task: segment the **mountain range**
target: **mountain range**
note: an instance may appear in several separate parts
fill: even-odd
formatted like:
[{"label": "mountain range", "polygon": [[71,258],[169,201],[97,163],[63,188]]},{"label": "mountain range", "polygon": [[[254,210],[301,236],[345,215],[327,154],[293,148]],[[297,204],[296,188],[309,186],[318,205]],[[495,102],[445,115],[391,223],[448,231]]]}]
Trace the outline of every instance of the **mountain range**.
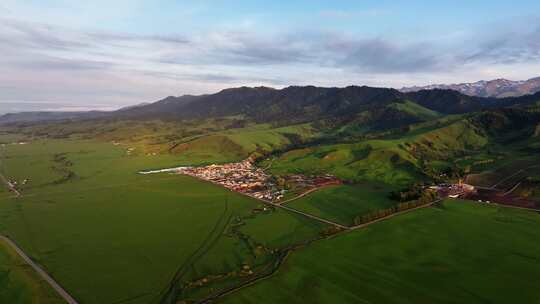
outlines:
[{"label": "mountain range", "polygon": [[366,120],[391,120],[396,124],[403,120],[409,122],[419,117],[417,113],[460,114],[489,109],[531,104],[540,100],[540,93],[520,97],[492,98],[465,95],[453,90],[435,89],[404,93],[394,89],[362,86],[351,86],[343,88],[329,88],[310,86],[291,86],[283,89],[277,89],[266,87],[245,87],[226,89],[214,94],[200,95],[186,95],[178,97],[170,96],[157,102],[130,107],[110,112],[31,112],[5,115],[0,117],[0,123],[96,119],[186,120],[238,116],[259,123],[272,123],[280,125],[309,122],[324,119],[330,119],[346,122],[359,119]]},{"label": "mountain range", "polygon": [[536,93],[540,91],[540,77],[536,77],[525,81],[513,81],[505,79],[498,79],[487,81],[482,80],[474,83],[446,84],[437,84],[425,86],[421,86],[405,87],[400,90],[402,92],[414,92],[423,90],[442,89],[454,90],[470,96],[503,98],[506,97],[513,97]]}]

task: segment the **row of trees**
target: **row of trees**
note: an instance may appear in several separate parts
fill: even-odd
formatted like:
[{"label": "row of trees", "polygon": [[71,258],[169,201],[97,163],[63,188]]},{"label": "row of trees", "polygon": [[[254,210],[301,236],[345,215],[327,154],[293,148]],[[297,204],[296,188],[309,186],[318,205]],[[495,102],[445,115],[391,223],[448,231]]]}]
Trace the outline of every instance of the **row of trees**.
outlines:
[{"label": "row of trees", "polygon": [[390,208],[378,210],[361,216],[357,216],[354,220],[354,225],[359,225],[371,222],[375,220],[383,218],[391,215],[396,213],[411,209],[431,203],[437,200],[438,196],[436,192],[431,190],[423,190],[422,192],[418,193],[414,190],[399,196],[399,198],[403,198],[416,197],[414,200],[404,201],[397,204],[397,205]]},{"label": "row of trees", "polygon": [[406,202],[410,201],[415,200],[421,197],[424,191],[424,185],[420,183],[416,183],[411,186],[398,191],[394,191],[390,192],[389,197],[390,199],[401,202]]}]

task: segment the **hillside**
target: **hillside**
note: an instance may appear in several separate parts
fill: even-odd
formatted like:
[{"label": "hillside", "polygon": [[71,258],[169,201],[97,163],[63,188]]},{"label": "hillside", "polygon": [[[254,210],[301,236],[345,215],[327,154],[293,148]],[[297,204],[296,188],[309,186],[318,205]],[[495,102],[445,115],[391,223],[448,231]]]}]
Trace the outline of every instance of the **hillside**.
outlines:
[{"label": "hillside", "polygon": [[[290,150],[271,161],[271,170],[276,174],[300,173],[317,174],[328,172],[346,180],[357,181],[366,180],[377,181],[396,186],[404,186],[420,180],[431,180],[444,174],[448,177],[463,174],[465,168],[454,161],[463,157],[472,157],[476,155],[493,154],[491,158],[497,157],[495,151],[509,152],[520,147],[517,143],[526,141],[534,135],[540,118],[537,107],[529,109],[505,109],[491,110],[462,117],[444,118],[425,123],[413,124],[407,130],[381,134],[378,138],[349,143],[320,145]],[[507,146],[511,139],[512,145]]]}]

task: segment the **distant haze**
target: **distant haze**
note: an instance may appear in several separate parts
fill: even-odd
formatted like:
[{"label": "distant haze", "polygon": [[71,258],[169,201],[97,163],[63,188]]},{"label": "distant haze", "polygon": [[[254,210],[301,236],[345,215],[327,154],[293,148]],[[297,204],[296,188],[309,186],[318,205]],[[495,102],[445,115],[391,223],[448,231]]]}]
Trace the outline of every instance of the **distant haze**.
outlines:
[{"label": "distant haze", "polygon": [[104,105],[94,104],[82,105],[65,103],[33,102],[6,102],[0,101],[0,115],[10,113],[30,112],[41,111],[52,111],[65,112],[86,111],[97,110],[108,111],[115,110],[119,107],[113,107]]}]

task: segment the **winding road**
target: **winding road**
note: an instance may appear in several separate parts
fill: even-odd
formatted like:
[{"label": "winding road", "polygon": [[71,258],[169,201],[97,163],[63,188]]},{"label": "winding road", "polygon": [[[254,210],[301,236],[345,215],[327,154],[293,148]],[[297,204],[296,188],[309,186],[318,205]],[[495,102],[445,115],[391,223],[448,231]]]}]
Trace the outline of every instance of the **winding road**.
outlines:
[{"label": "winding road", "polygon": [[0,240],[4,242],[14,249],[15,252],[29,265],[37,272],[39,276],[49,284],[68,304],[78,304],[78,302],[65,290],[51,277],[38,265],[34,262],[26,255],[22,249],[15,244],[12,240],[5,236],[0,235]]}]

